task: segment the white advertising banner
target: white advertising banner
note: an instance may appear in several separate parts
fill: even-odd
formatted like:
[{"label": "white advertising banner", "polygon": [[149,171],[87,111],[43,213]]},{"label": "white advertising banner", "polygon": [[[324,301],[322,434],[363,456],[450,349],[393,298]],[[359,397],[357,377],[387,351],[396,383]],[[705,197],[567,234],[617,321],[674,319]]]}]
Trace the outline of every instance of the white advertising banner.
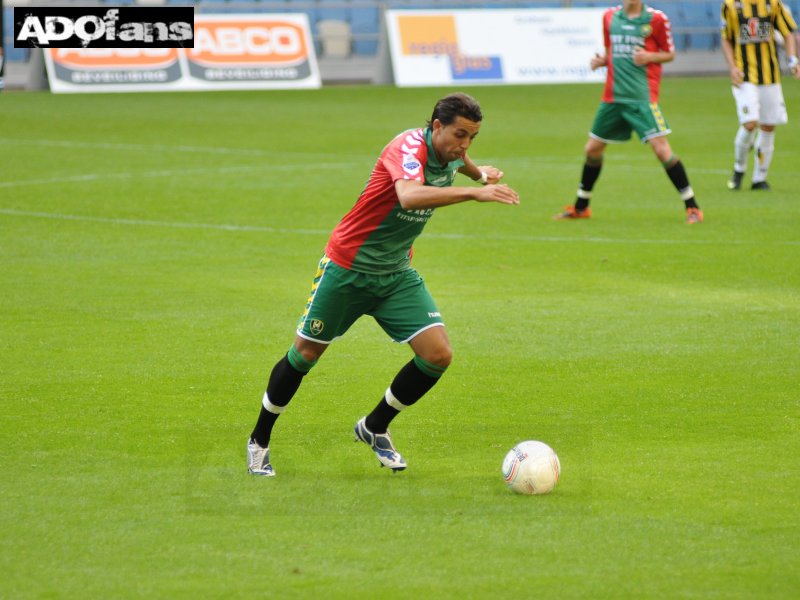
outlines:
[{"label": "white advertising banner", "polygon": [[592,72],[589,65],[592,55],[603,49],[602,18],[605,8],[567,8],[555,9],[390,10],[386,12],[387,27],[395,84],[399,86],[434,86],[460,84],[513,84],[602,82],[605,77],[605,69]]},{"label": "white advertising banner", "polygon": [[233,14],[229,15],[196,15],[194,48],[155,48],[141,49],[73,48],[45,49],[45,58],[51,91],[58,93],[94,92],[189,91],[307,88],[320,88],[321,80],[306,14]]}]

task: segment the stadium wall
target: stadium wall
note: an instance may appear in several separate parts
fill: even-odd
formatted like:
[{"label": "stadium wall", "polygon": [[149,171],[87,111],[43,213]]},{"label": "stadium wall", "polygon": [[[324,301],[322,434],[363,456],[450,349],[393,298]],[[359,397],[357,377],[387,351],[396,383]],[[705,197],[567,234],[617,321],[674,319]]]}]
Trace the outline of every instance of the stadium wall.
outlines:
[{"label": "stadium wall", "polygon": [[[6,54],[5,84],[7,89],[44,89],[46,83],[40,51],[13,48],[13,6],[66,5],[86,6],[140,4],[194,5],[200,13],[274,12],[303,12],[309,17],[322,80],[327,85],[342,83],[364,83],[387,84],[392,82],[383,15],[387,9],[409,8],[416,9],[604,7],[618,3],[610,0],[515,0],[488,2],[480,0],[204,0],[197,2],[186,0],[4,0],[4,35]],[[678,52],[675,61],[665,66],[665,75],[722,74],[728,72],[719,45],[719,0],[661,0],[652,4],[668,14],[673,25],[673,33]],[[783,0],[796,14],[800,13],[800,0]]]}]

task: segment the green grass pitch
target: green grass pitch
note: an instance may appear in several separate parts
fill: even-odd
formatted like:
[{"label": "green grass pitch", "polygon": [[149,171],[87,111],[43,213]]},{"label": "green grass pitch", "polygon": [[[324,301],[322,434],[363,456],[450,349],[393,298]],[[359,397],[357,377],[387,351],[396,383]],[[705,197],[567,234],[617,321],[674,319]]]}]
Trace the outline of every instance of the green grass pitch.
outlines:
[{"label": "green grass pitch", "polygon": [[[523,199],[519,207],[471,203],[440,209],[416,244],[414,261],[441,307],[454,347],[455,361],[436,389],[392,424],[395,441],[411,467],[394,476],[352,439],[352,424],[375,404],[411,351],[388,340],[373,321],[364,318],[326,353],[278,423],[272,441],[275,480],[247,476],[244,449],[271,366],[288,348],[328,233],[357,197],[383,145],[402,129],[423,125],[444,89],[333,87],[317,91],[66,96],[5,92],[0,98],[0,397],[0,532],[0,598],[41,598],[796,598],[800,590],[800,370],[797,359],[800,336],[800,84],[784,82],[791,123],[778,129],[769,193],[727,191],[736,121],[728,81],[722,77],[664,81],[662,105],[707,221],[687,227],[681,201],[651,151],[636,141],[609,149],[588,222],[555,222],[550,217],[574,198],[586,135],[601,93],[598,85],[465,88],[481,101],[486,119],[471,152],[477,163],[500,166]],[[524,439],[542,439],[557,449],[563,478],[551,496],[521,497],[506,490],[499,468],[507,448]]]}]

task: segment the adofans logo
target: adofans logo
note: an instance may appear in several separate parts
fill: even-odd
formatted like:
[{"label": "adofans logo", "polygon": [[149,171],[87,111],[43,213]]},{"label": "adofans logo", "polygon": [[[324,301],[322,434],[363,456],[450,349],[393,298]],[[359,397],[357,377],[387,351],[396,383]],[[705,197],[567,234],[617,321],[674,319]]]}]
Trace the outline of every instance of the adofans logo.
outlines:
[{"label": "adofans logo", "polygon": [[126,7],[109,9],[80,7],[16,7],[14,11],[14,46],[18,48],[31,47],[54,48],[162,48],[194,47],[194,7]]}]

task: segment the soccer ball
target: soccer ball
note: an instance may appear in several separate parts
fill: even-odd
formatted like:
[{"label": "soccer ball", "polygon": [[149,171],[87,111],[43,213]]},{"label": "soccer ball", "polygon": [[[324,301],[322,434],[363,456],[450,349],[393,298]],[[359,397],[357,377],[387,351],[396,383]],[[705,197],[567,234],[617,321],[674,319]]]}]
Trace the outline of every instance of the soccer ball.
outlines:
[{"label": "soccer ball", "polygon": [[540,441],[523,441],[512,448],[505,456],[502,466],[503,475],[507,485],[516,493],[537,495],[551,492],[557,484],[560,474],[560,462],[556,454],[551,447]]}]

